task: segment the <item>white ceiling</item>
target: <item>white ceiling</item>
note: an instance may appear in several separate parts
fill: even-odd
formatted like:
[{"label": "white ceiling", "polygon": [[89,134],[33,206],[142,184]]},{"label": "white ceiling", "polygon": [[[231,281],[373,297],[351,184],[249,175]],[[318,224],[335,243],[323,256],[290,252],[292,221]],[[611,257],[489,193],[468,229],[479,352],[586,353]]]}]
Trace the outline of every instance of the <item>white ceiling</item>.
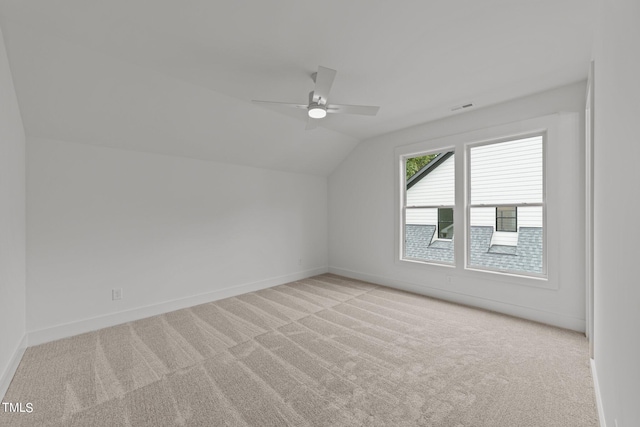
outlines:
[{"label": "white ceiling", "polygon": [[[586,78],[591,53],[593,10],[590,0],[450,0],[446,1],[328,0],[317,2],[302,0],[108,0],[0,0],[0,18],[27,135],[299,172],[327,175],[363,139],[450,115],[450,106],[473,101],[475,108],[530,94]],[[310,75],[320,65],[339,70],[329,100],[334,103],[381,105],[378,117],[330,115],[317,130],[305,131],[305,112],[250,104],[251,99],[305,103],[313,84]]]}]

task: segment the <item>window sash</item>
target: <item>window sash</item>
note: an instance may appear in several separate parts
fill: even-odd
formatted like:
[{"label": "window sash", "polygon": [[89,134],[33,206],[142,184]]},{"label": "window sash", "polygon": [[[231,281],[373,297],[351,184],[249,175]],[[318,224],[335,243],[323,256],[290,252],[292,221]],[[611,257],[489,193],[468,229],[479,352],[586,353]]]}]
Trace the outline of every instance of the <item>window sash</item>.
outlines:
[{"label": "window sash", "polygon": [[[464,181],[466,209],[465,228],[465,269],[490,272],[528,277],[547,277],[548,272],[547,255],[548,245],[547,236],[546,205],[546,184],[547,176],[546,163],[547,141],[547,131],[540,133],[531,133],[510,137],[498,138],[477,143],[465,143],[466,177]],[[471,264],[471,209],[482,207],[488,208],[493,207],[542,207],[542,271],[538,273],[519,270],[500,269],[481,265]],[[541,189],[540,200],[519,201],[515,200],[507,202],[492,202],[472,203],[472,164],[473,148],[491,145],[496,145],[537,137],[542,137],[541,162]]]},{"label": "window sash", "polygon": [[[455,197],[451,197],[451,203],[447,200],[443,200],[444,204],[434,204],[432,199],[428,204],[417,204],[409,202],[407,185],[406,170],[406,163],[408,159],[426,155],[453,152],[453,158],[455,158],[455,151],[453,147],[449,147],[436,150],[417,152],[400,156],[401,190],[400,195],[401,205],[400,252],[400,260],[439,265],[455,265],[455,254],[451,261],[447,261],[438,259],[417,258],[407,255],[407,226],[411,224],[407,222],[407,210],[420,211],[418,210],[434,209],[439,210],[444,208],[455,209]],[[436,211],[435,220],[436,233],[434,237],[438,240],[439,226],[439,217]],[[453,180],[451,185],[455,195],[456,176],[454,171],[452,175]]]}]

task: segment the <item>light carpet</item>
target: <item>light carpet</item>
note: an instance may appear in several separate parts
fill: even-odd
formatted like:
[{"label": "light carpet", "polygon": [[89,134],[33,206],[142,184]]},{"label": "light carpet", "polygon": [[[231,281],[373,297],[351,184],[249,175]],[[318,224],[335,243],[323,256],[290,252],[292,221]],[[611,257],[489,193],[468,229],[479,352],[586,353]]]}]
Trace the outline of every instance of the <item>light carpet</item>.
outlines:
[{"label": "light carpet", "polygon": [[435,426],[467,427],[598,426],[586,338],[581,334],[477,309],[470,308],[338,276],[327,274],[28,348],[3,402],[33,403],[33,413],[0,414],[0,425],[25,426]]}]

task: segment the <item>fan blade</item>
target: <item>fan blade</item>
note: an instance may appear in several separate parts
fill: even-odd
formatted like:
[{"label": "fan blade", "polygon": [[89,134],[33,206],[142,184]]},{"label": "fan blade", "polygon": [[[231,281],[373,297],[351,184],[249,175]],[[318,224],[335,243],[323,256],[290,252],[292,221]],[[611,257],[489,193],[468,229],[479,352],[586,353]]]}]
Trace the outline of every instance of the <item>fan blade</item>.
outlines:
[{"label": "fan blade", "polygon": [[297,108],[304,109],[308,109],[308,105],[304,104],[299,104],[280,102],[268,101],[252,100],[252,103],[257,104],[264,104],[281,106]]},{"label": "fan blade", "polygon": [[317,128],[319,124],[320,120],[321,119],[314,119],[309,117],[306,125],[305,130],[311,130]]},{"label": "fan blade", "polygon": [[325,67],[319,66],[315,77],[314,102],[318,102],[322,104],[326,104],[330,90],[336,75],[336,70],[330,69]]},{"label": "fan blade", "polygon": [[332,105],[327,105],[327,113],[353,114],[375,116],[378,112],[380,107],[376,106],[370,106],[348,105],[330,104]]}]

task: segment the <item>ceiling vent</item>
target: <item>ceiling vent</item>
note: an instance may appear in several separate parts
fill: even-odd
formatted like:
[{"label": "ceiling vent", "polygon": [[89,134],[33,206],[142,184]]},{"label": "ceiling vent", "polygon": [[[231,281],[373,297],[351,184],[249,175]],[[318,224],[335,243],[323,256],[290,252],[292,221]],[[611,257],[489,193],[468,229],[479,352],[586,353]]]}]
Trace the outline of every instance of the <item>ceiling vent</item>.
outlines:
[{"label": "ceiling vent", "polygon": [[468,103],[466,104],[458,105],[451,108],[451,112],[456,111],[473,107],[473,103]]}]

